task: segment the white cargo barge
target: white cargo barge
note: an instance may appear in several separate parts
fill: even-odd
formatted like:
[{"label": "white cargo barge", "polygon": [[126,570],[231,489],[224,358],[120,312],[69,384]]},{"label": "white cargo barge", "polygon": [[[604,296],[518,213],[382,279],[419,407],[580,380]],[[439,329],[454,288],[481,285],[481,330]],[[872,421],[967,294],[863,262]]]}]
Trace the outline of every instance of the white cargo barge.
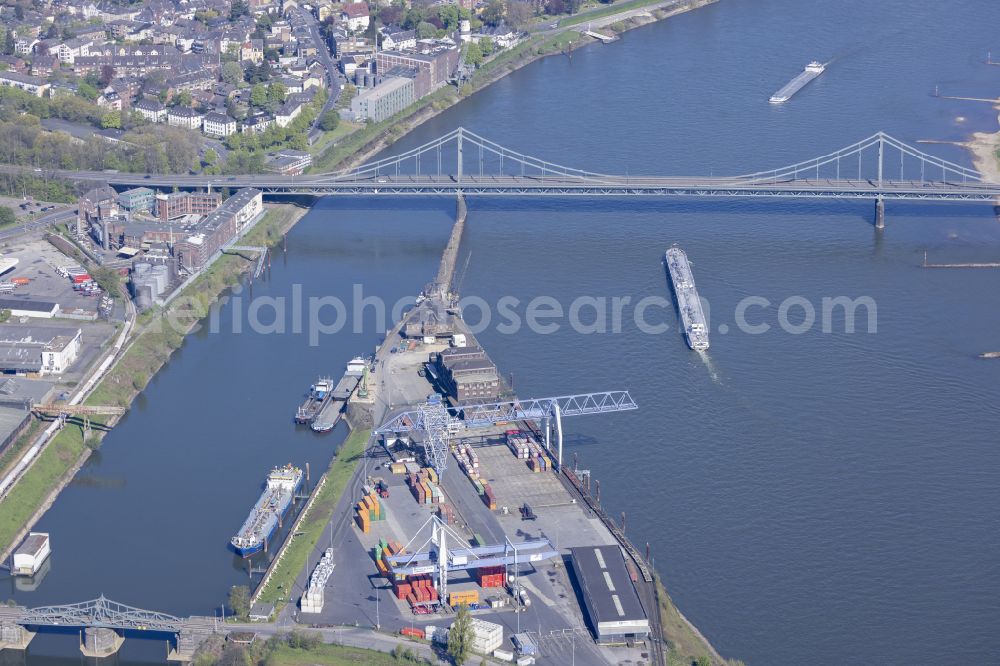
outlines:
[{"label": "white cargo barge", "polygon": [[13,555],[13,569],[12,573],[16,576],[34,576],[41,568],[51,553],[48,533],[31,532]]},{"label": "white cargo barge", "polygon": [[773,104],[779,104],[787,101],[806,85],[825,71],[825,65],[816,61],[808,63],[805,69],[769,98],[769,102]]},{"label": "white cargo barge", "polygon": [[709,343],[706,320],[695,284],[689,261],[685,252],[675,245],[667,250],[665,254],[665,259],[675,295],[679,312],[687,343],[691,349],[698,351],[709,349]]}]

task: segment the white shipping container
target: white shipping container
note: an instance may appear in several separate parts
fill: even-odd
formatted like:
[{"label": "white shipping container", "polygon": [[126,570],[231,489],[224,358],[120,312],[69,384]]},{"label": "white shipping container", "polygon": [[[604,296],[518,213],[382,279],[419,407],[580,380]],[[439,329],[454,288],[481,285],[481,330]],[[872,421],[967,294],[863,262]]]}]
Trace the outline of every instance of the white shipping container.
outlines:
[{"label": "white shipping container", "polygon": [[493,651],[493,656],[498,659],[509,662],[514,662],[514,653],[511,651],[503,649],[497,649]]},{"label": "white shipping container", "polygon": [[473,651],[483,654],[489,654],[503,645],[503,629],[502,625],[497,624],[473,618],[472,623],[473,635],[472,647]]}]

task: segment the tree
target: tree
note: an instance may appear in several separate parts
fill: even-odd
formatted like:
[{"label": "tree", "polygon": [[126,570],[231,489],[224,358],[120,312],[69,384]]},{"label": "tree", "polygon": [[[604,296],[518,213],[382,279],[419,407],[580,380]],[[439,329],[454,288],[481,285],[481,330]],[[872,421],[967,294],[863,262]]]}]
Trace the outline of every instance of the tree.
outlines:
[{"label": "tree", "polygon": [[99,94],[96,88],[86,81],[80,81],[77,86],[77,94],[87,100],[92,101],[96,100]]},{"label": "tree", "polygon": [[465,62],[470,65],[477,67],[483,62],[483,58],[482,53],[478,44],[474,42],[469,42],[466,47]]},{"label": "tree", "polygon": [[13,209],[5,206],[0,206],[0,228],[10,226],[16,223],[16,217]]},{"label": "tree", "polygon": [[101,127],[105,129],[121,129],[122,123],[121,112],[116,109],[105,114],[101,119]]},{"label": "tree", "polygon": [[228,599],[229,607],[236,616],[242,618],[246,617],[250,609],[250,592],[248,587],[243,584],[238,586],[232,586],[229,592]]},{"label": "tree", "polygon": [[174,100],[177,106],[189,107],[192,103],[193,99],[190,91],[184,90],[177,94]]},{"label": "tree", "polygon": [[339,123],[339,114],[334,110],[328,110],[320,118],[318,125],[324,131],[332,131],[336,129]]},{"label": "tree", "polygon": [[203,160],[205,164],[210,166],[215,164],[218,159],[218,155],[216,151],[211,148],[207,148],[204,153]]},{"label": "tree", "polygon": [[426,21],[422,21],[416,26],[417,37],[420,39],[426,39],[433,38],[437,33],[437,27],[433,24]]},{"label": "tree", "polygon": [[533,12],[531,5],[523,0],[508,0],[506,11],[506,17],[509,24],[515,28],[522,29],[530,22]]},{"label": "tree", "polygon": [[478,45],[481,52],[483,56],[489,56],[496,50],[496,46],[491,37],[485,36],[479,40]]},{"label": "tree", "polygon": [[114,67],[109,64],[106,64],[101,67],[98,81],[101,86],[104,87],[108,86],[115,77],[115,72]]},{"label": "tree", "polygon": [[489,0],[485,8],[482,13],[482,19],[485,24],[495,27],[499,25],[503,22],[506,9],[503,0]]},{"label": "tree", "polygon": [[458,27],[459,19],[459,8],[455,5],[442,5],[438,7],[438,17],[442,23],[445,30],[452,31]]},{"label": "tree", "polygon": [[250,14],[250,10],[246,0],[234,0],[231,5],[230,17],[230,21],[236,21],[239,17]]},{"label": "tree", "polygon": [[238,86],[244,82],[244,73],[240,64],[236,62],[227,62],[222,66],[221,73],[222,80],[227,83],[234,86]]},{"label": "tree", "polygon": [[700,655],[695,662],[699,666],[712,666],[711,659],[706,655]]},{"label": "tree", "polygon": [[284,101],[287,93],[287,87],[281,81],[275,81],[268,86],[267,91],[267,101],[278,104]]},{"label": "tree", "polygon": [[261,107],[267,104],[267,92],[265,86],[260,83],[253,85],[251,91],[250,102],[253,107]]},{"label": "tree", "polygon": [[463,604],[459,606],[455,619],[449,631],[447,652],[457,666],[462,666],[470,654],[473,640],[473,634],[472,619],[467,606]]}]

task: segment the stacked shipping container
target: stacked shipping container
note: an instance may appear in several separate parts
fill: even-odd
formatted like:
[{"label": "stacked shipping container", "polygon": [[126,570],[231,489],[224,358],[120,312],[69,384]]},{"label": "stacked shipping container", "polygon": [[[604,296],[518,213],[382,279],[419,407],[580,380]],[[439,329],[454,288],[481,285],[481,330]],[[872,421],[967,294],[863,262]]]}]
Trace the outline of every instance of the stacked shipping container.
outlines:
[{"label": "stacked shipping container", "polygon": [[356,514],[355,518],[356,522],[363,533],[369,533],[371,522],[385,520],[385,510],[376,493],[372,492],[362,497],[364,498],[356,504]]},{"label": "stacked shipping container", "polygon": [[436,504],[443,501],[443,496],[441,491],[437,484],[438,477],[435,471],[431,468],[424,468],[418,472],[409,474],[407,481],[412,493],[419,504]]},{"label": "stacked shipping container", "polygon": [[506,583],[506,571],[504,566],[494,566],[492,567],[482,567],[476,570],[476,574],[477,581],[482,588],[496,588],[503,587]]}]

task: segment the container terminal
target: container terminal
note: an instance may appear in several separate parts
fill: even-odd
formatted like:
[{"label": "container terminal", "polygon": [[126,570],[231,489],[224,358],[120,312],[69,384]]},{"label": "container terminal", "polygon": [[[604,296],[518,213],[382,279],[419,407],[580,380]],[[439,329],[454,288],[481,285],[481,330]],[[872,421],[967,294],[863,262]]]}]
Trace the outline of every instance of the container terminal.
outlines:
[{"label": "container terminal", "polygon": [[692,350],[703,351],[709,349],[709,343],[706,320],[695,284],[689,260],[685,252],[675,245],[667,250],[665,254],[665,260],[677,303],[678,310],[687,343]]},{"label": "container terminal", "polygon": [[[600,503],[600,484],[584,469],[564,459],[562,422],[579,414],[603,414],[637,408],[626,391],[539,399],[519,399],[461,318],[452,284],[465,203],[459,198],[459,216],[436,280],[425,288],[411,311],[387,334],[347,403],[343,417],[351,428],[373,429],[363,455],[298,578],[281,593],[292,601],[272,620],[319,628],[364,626],[427,641],[443,649],[457,608],[467,606],[474,619],[474,651],[487,658],[521,664],[665,664],[666,642],[660,620],[659,598],[647,543],[645,556],[626,538],[624,513],[618,523]],[[724,661],[706,642],[704,650],[719,662]],[[257,586],[250,601],[257,603],[264,585]]]},{"label": "container terminal", "polygon": [[784,86],[770,97],[769,102],[773,104],[780,104],[786,102],[806,85],[825,71],[825,65],[816,61],[812,61],[797,75]]},{"label": "container terminal", "polygon": [[231,545],[240,556],[247,558],[267,549],[268,544],[294,500],[295,494],[301,486],[303,479],[302,470],[289,464],[283,467],[276,467],[268,474],[264,489],[243,525],[231,541]]}]

